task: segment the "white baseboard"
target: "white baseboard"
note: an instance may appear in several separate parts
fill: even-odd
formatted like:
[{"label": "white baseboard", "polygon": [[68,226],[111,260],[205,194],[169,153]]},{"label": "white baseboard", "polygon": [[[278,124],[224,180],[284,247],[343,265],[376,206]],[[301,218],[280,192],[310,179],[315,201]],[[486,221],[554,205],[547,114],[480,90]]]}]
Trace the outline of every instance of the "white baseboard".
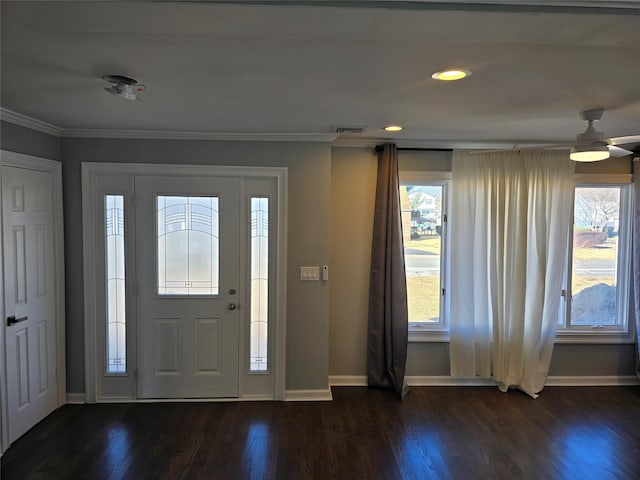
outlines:
[{"label": "white baseboard", "polygon": [[639,377],[633,376],[549,376],[545,382],[545,386],[615,386],[636,385],[640,385]]},{"label": "white baseboard", "polygon": [[273,395],[247,395],[240,397],[206,398],[172,398],[164,399],[160,398],[140,399],[128,396],[102,396],[97,399],[97,403],[195,403],[206,402],[213,403],[234,402],[257,401],[274,401],[275,399]]},{"label": "white baseboard", "polygon": [[467,378],[447,376],[405,376],[405,380],[409,386],[496,386],[500,384],[493,379],[478,377],[473,377]]},{"label": "white baseboard", "polygon": [[69,404],[85,404],[85,394],[83,393],[67,393],[66,396],[66,403]]},{"label": "white baseboard", "polygon": [[[640,385],[639,379],[635,376],[549,376],[544,386],[595,386]],[[405,379],[409,386],[497,386],[499,383],[491,379],[478,377],[464,378],[445,376],[406,376]],[[329,382],[330,386],[367,386],[367,376],[341,375],[329,376]]]},{"label": "white baseboard", "polygon": [[367,375],[334,375],[329,377],[329,386],[367,386]]},{"label": "white baseboard", "polygon": [[[475,378],[461,378],[446,376],[405,376],[405,380],[409,386],[494,386],[499,384],[491,379]],[[367,386],[367,377],[363,375],[362,376],[348,375],[337,375],[335,376],[329,376],[329,382],[330,386]]]},{"label": "white baseboard", "polygon": [[285,401],[329,401],[333,400],[330,388],[325,389],[309,390],[287,390],[285,393]]},{"label": "white baseboard", "polygon": [[243,395],[236,400],[241,401],[276,401],[276,399],[274,395],[261,395],[255,394],[257,395]]}]

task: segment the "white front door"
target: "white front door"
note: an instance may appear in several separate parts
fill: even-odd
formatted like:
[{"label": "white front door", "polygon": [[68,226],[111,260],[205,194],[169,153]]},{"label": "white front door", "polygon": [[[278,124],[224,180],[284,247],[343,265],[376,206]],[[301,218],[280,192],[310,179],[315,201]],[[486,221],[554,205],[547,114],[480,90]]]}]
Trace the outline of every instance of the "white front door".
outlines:
[{"label": "white front door", "polygon": [[240,178],[140,176],[135,179],[137,317],[138,327],[138,368],[137,397],[142,398],[182,398],[237,397],[239,376],[238,364],[239,326],[238,303],[240,284]]},{"label": "white front door", "polygon": [[4,265],[5,336],[9,435],[10,442],[15,440],[57,407],[54,269],[53,209],[52,204],[53,177],[50,173],[14,167],[2,166],[3,261]]}]

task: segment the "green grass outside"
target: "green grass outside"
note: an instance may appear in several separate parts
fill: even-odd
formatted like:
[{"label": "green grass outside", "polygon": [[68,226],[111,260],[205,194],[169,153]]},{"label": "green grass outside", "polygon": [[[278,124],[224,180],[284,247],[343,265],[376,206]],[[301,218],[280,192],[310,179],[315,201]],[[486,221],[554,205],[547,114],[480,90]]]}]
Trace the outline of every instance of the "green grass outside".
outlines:
[{"label": "green grass outside", "polygon": [[408,314],[410,322],[425,321],[429,320],[438,321],[439,317],[440,286],[439,281],[439,276],[435,275],[427,276],[407,276],[407,283]]},{"label": "green grass outside", "polygon": [[[409,319],[413,321],[437,320],[439,316],[440,286],[438,276],[407,276],[407,283]],[[607,260],[615,262],[616,256],[617,237],[613,237],[598,246],[587,248],[575,248],[573,254],[575,260]],[[441,236],[428,236],[420,239],[412,240],[405,243],[405,248],[423,251],[429,253],[439,255],[441,250]],[[614,280],[610,277],[576,276],[574,273],[572,281],[572,294],[575,295],[584,289],[599,283],[614,285]]]},{"label": "green grass outside", "polygon": [[573,252],[574,259],[579,260],[609,260],[613,262],[616,260],[617,243],[617,237],[608,238],[603,244],[588,248],[575,248]]},{"label": "green grass outside", "polygon": [[433,236],[426,236],[422,238],[408,241],[404,243],[404,248],[409,249],[418,250],[437,255],[440,255],[441,247],[441,238],[438,234]]}]

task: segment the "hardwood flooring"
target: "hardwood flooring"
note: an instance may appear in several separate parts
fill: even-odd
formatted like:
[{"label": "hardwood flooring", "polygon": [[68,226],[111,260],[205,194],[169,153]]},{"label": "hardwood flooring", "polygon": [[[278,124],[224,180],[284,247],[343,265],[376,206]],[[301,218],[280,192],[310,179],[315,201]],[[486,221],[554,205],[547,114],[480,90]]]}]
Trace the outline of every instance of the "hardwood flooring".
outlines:
[{"label": "hardwood flooring", "polygon": [[414,387],[403,402],[389,391],[354,387],[333,387],[333,402],[258,402],[65,405],[16,441],[2,457],[1,471],[3,480],[48,479],[363,479],[640,479],[640,387],[549,387],[536,401],[515,390],[505,394],[492,387]]}]

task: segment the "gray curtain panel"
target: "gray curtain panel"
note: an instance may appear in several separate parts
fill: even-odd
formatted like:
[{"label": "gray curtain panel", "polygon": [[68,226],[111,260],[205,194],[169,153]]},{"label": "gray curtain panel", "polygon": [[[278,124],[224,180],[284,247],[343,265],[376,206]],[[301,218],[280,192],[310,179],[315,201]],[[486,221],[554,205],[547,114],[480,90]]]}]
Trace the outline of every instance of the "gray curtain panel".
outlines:
[{"label": "gray curtain panel", "polygon": [[408,320],[406,283],[399,188],[397,148],[394,144],[386,144],[378,148],[378,168],[372,246],[368,333],[367,366],[368,385],[372,387],[393,388],[403,398],[408,389],[404,381],[408,338]]},{"label": "gray curtain panel", "polygon": [[633,163],[633,177],[634,199],[633,226],[633,240],[632,263],[634,298],[634,313],[636,325],[637,372],[638,378],[640,378],[640,161],[636,160]]}]

